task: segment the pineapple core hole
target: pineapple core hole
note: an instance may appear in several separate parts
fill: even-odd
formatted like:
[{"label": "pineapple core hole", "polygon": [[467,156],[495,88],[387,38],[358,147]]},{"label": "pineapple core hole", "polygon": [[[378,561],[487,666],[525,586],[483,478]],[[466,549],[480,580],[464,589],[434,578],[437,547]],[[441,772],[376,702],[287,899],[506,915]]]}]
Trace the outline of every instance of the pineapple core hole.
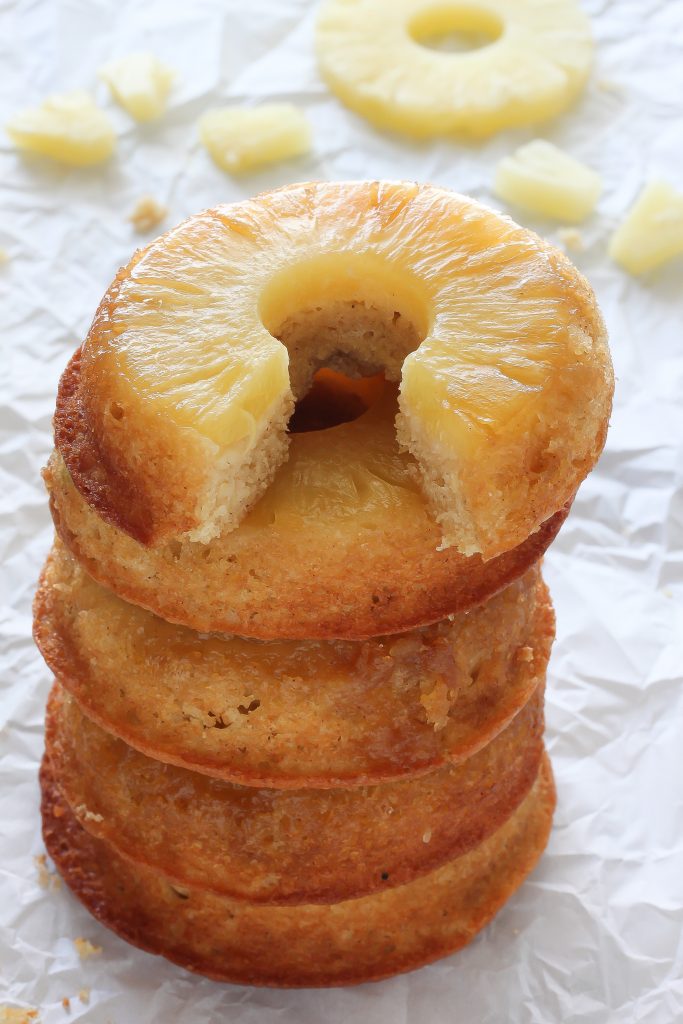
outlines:
[{"label": "pineapple core hole", "polygon": [[[431,304],[421,282],[388,262],[367,254],[338,253],[326,255],[287,267],[268,282],[261,297],[259,310],[262,322],[270,334],[282,342],[288,350],[290,383],[296,400],[300,401],[311,391],[317,372],[324,368],[349,379],[370,378],[383,373],[389,381],[400,382],[404,359],[427,337],[431,321]],[[322,376],[330,404],[341,404],[331,397],[333,391],[345,390],[338,379]],[[352,420],[364,410],[360,411],[337,422]],[[311,402],[320,391],[320,383]]]},{"label": "pineapple core hole", "polygon": [[385,389],[385,376],[381,373],[368,377],[352,378],[327,368],[323,368],[315,373],[310,390],[297,402],[288,426],[290,434],[324,430],[359,418],[381,398]]},{"label": "pineapple core hole", "polygon": [[503,24],[497,16],[488,11],[468,6],[449,4],[443,4],[430,7],[419,13],[409,24],[408,31],[413,41],[426,48],[448,53],[461,53],[480,49],[493,43],[502,35]]}]

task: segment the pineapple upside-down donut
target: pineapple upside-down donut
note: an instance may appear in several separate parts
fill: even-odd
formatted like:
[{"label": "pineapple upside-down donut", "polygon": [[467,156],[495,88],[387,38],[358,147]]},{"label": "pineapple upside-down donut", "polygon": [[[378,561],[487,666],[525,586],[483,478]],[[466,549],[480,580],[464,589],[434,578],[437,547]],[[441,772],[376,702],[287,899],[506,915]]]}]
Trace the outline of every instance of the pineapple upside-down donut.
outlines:
[{"label": "pineapple upside-down donut", "polygon": [[46,749],[65,798],[86,830],[105,840],[127,857],[156,868],[181,885],[193,885],[231,897],[270,904],[333,903],[405,883],[472,849],[503,824],[529,791],[537,774],[543,751],[543,683],[508,727],[480,752],[457,767],[450,766],[411,780],[343,790],[333,789],[300,791],[247,788],[159,762],[131,749],[88,719],[57,683],[47,704]]},{"label": "pineapple upside-down donut", "polygon": [[[472,0],[464,4],[431,0],[326,0],[318,16],[316,46],[321,72],[334,92],[348,106],[381,127],[420,137],[461,134],[478,138],[512,126],[540,121],[562,113],[574,100],[586,81],[593,56],[589,21],[576,0]],[[425,44],[429,39],[455,31],[476,36],[486,44],[469,52],[439,52]]]},{"label": "pineapple upside-down donut", "polygon": [[[322,617],[353,620],[359,601],[394,606],[378,630],[406,628],[483,599],[491,580],[456,602],[444,592],[471,571],[486,574],[485,560],[511,553],[538,530],[539,555],[544,525],[565,508],[602,449],[611,404],[612,374],[603,325],[593,293],[563,255],[508,219],[445,189],[404,183],[299,184],[193,217],[137,254],[119,274],[100,305],[85,343],[63,379],[54,423],[58,457],[48,475],[58,529],[87,567],[126,597],[194,627],[266,635],[263,602],[282,600],[284,590],[268,583],[269,566],[291,562],[287,591],[321,589],[315,604]],[[324,431],[293,435],[286,430],[294,402],[307,394],[316,371],[325,366],[361,375],[384,371],[388,392],[358,420]],[[180,589],[185,564],[204,576],[213,559],[234,575],[251,541],[249,580],[225,598],[232,615],[156,607],[146,591],[162,583],[163,561],[171,561]],[[422,587],[432,592],[430,609],[405,606]],[[349,635],[363,635],[366,625],[352,622]],[[126,579],[107,560],[113,550]]]},{"label": "pineapple upside-down donut", "polygon": [[163,956],[185,968],[216,979],[235,983],[284,987],[323,987],[371,981],[416,968],[462,948],[490,921],[533,868],[547,843],[556,800],[550,763],[544,758],[531,791],[504,824],[474,849],[411,882],[327,907],[314,904],[275,906],[242,901],[208,892],[202,887],[180,887],[158,870],[122,856],[111,844],[83,829],[61,791],[58,777],[47,755],[41,770],[43,836],[49,854],[71,891],[97,919],[134,945]]},{"label": "pineapple upside-down donut", "polygon": [[120,599],[93,581],[58,542],[44,568],[35,602],[34,638],[51,671],[93,721],[151,758],[243,785],[296,789],[358,786],[418,776],[445,765],[463,762],[492,740],[517,714],[544,679],[554,633],[553,610],[537,565],[481,607],[421,630],[364,641],[257,641],[217,635],[207,636],[168,622]]}]

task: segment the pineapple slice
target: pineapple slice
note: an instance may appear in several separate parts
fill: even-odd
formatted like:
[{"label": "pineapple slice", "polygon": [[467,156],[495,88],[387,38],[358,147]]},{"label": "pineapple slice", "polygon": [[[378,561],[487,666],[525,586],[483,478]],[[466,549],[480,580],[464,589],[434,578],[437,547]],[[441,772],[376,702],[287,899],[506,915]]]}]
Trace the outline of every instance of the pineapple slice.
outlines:
[{"label": "pineapple slice", "polygon": [[[589,23],[576,0],[488,0],[484,3],[462,5],[436,4],[428,0],[326,0],[318,17],[316,46],[321,72],[333,90],[345,104],[380,126],[418,137],[458,134],[483,137],[512,126],[545,120],[560,113],[572,103],[585,83],[593,55]],[[429,37],[453,31],[485,34],[491,44],[470,52],[436,52],[420,44]]]},{"label": "pineapple slice", "polygon": [[101,78],[107,83],[114,98],[138,122],[147,122],[158,118],[165,112],[168,96],[175,76],[173,71],[161,62],[151,53],[141,52],[114,59],[103,66],[99,72]]},{"label": "pineapple slice", "polygon": [[601,448],[611,397],[611,371],[602,322],[589,287],[559,253],[528,232],[473,201],[436,187],[402,183],[359,182],[294,185],[193,217],[137,254],[118,276],[100,306],[82,351],[81,376],[86,415],[105,460],[146,499],[152,540],[181,535],[204,542],[237,525],[287,454],[286,426],[294,396],[304,396],[319,366],[370,374],[383,368],[389,381],[401,381],[399,439],[416,458],[424,489],[443,529],[444,543],[490,557],[521,542],[571,497]]},{"label": "pineapple slice", "polygon": [[584,220],[594,209],[602,189],[601,178],[596,172],[545,140],[537,139],[521,147],[514,153],[502,159],[496,169],[494,191],[504,201],[541,215],[570,223],[577,223]]},{"label": "pineapple slice", "polygon": [[609,245],[609,255],[626,270],[636,275],[652,270],[683,253],[683,194],[676,191],[667,183],[656,181],[646,185],[625,220],[613,235]]},{"label": "pineapple slice", "polygon": [[16,115],[7,126],[8,134],[19,149],[43,155],[72,166],[89,166],[104,162],[113,154],[116,141],[115,133],[106,114],[98,108],[90,96],[82,91],[48,97],[39,108],[24,111]]},{"label": "pineapple slice", "polygon": [[234,174],[247,171],[256,166],[290,158],[307,153],[311,145],[310,127],[303,113],[290,104],[266,104],[253,108],[222,108],[210,110],[201,117],[199,124],[200,139],[215,162],[222,169]]}]

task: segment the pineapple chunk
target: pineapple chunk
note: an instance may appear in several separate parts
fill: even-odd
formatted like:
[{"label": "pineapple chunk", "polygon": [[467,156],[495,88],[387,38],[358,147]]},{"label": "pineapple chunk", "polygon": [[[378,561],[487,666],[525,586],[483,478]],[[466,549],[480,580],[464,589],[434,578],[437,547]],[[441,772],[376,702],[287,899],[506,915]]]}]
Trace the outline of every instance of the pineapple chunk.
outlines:
[{"label": "pineapple chunk", "polygon": [[114,59],[102,67],[99,72],[101,78],[107,83],[114,98],[133,118],[140,122],[146,122],[159,118],[165,111],[168,97],[174,78],[174,72],[150,53],[141,52]]},{"label": "pineapple chunk", "polygon": [[503,158],[497,166],[494,187],[495,193],[506,202],[544,216],[571,223],[583,221],[594,209],[602,189],[602,183],[599,175],[591,169],[549,142],[537,139],[521,147],[511,155]]},{"label": "pineapple chunk", "polygon": [[608,251],[611,258],[632,274],[641,274],[656,268],[683,253],[683,194],[676,191],[666,182],[655,181],[646,185],[624,221],[611,238]]},{"label": "pineapple chunk", "polygon": [[201,117],[199,124],[200,139],[217,165],[224,170],[233,173],[243,172],[262,164],[290,158],[307,153],[311,147],[310,127],[303,113],[290,104],[267,104],[254,108],[222,108],[210,110]]},{"label": "pineapple chunk", "polygon": [[163,221],[167,214],[167,208],[158,202],[151,196],[143,196],[137,203],[132,212],[129,218],[136,231],[143,233],[148,231],[155,227]]},{"label": "pineapple chunk", "polygon": [[[316,48],[322,74],[342,102],[381,127],[420,137],[456,134],[483,137],[512,126],[540,121],[559,114],[573,102],[585,83],[591,63],[592,47],[589,23],[576,0],[488,0],[481,6],[438,4],[425,0],[327,0],[320,9],[317,25]],[[473,35],[483,32],[492,41],[474,52],[436,52],[420,44],[428,38],[455,30]]]},{"label": "pineapple chunk", "polygon": [[104,162],[113,154],[116,141],[115,133],[107,115],[97,107],[92,98],[83,91],[47,97],[41,107],[24,111],[16,115],[7,126],[7,132],[17,147],[22,150],[43,155],[72,166],[89,166]]}]

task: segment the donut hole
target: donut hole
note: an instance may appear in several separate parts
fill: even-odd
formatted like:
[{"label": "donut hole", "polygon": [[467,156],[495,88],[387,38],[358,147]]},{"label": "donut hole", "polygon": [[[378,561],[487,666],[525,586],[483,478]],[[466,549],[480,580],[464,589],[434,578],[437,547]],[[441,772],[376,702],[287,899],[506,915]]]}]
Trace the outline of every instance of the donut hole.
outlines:
[{"label": "donut hole", "polygon": [[315,372],[310,390],[297,402],[288,426],[289,433],[300,433],[325,430],[358,419],[382,397],[385,389],[385,378],[382,372],[369,377],[353,378],[328,368],[324,368]]},{"label": "donut hole", "polygon": [[262,322],[270,334],[282,342],[288,350],[290,383],[295,399],[300,402],[311,389],[318,370],[329,369],[348,378],[372,377],[383,372],[388,381],[399,382],[406,355],[418,348],[428,333],[431,321],[431,302],[423,284],[405,270],[373,254],[341,253],[322,256],[286,267],[269,281],[262,294],[259,309]]},{"label": "donut hole", "polygon": [[503,31],[503,24],[500,18],[491,12],[474,6],[453,4],[441,4],[428,7],[411,20],[408,26],[408,32],[413,41],[423,47],[445,53],[465,53],[475,51],[490,45],[499,39]]}]

